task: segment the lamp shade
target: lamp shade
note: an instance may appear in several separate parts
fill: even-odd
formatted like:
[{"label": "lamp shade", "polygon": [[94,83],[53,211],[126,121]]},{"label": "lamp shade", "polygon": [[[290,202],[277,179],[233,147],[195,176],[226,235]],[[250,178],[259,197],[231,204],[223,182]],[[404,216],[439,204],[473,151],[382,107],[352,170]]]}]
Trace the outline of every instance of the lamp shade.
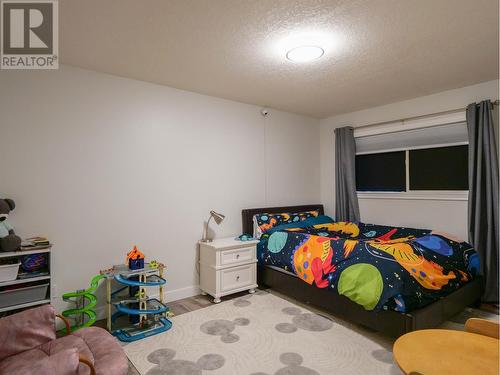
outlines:
[{"label": "lamp shade", "polygon": [[225,215],[218,213],[212,210],[213,211],[210,211],[211,216],[215,219],[214,220],[217,224],[218,225],[224,220],[225,216]]}]

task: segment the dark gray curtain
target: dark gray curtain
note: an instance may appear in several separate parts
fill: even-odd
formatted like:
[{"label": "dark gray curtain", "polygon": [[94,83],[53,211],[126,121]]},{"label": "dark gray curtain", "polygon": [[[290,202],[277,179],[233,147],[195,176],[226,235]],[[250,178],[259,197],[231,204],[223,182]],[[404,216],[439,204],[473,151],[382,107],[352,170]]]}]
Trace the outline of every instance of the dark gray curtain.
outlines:
[{"label": "dark gray curtain", "polygon": [[498,231],[499,219],[499,172],[497,150],[493,125],[493,104],[489,101],[484,101],[478,104],[470,104],[467,108],[467,122],[469,138],[469,190],[468,213],[469,240],[479,254],[481,263],[481,272],[484,278],[484,289],[482,298],[484,302],[498,303],[499,283],[499,235]]},{"label": "dark gray curtain", "polygon": [[335,220],[340,221],[360,221],[358,201],[356,192],[355,169],[355,154],[356,150],[354,136],[354,132],[352,127],[335,128],[335,179],[336,177],[335,192],[336,203],[335,212]]}]

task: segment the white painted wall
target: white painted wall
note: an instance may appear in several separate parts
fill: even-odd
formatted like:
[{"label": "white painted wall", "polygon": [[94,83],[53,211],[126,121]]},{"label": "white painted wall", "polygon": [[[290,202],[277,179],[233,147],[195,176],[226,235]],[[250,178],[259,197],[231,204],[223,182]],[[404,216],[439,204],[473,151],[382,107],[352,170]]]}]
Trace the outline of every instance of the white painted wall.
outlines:
[{"label": "white painted wall", "polygon": [[[0,71],[0,172],[0,197],[14,198],[18,206],[10,218],[21,237],[46,233],[55,244],[53,273],[57,286],[57,294],[86,287],[91,277],[103,269],[124,261],[126,254],[136,243],[149,259],[156,259],[167,264],[168,300],[196,294],[198,281],[195,268],[196,246],[209,210],[213,209],[228,215],[220,227],[213,228],[219,236],[235,236],[241,233],[241,209],[266,205],[317,203],[320,199],[319,168],[311,167],[319,164],[319,120],[272,110],[265,120],[257,107],[138,81],[63,66],[59,71]],[[56,307],[62,307],[61,300],[55,300]]]},{"label": "white painted wall", "polygon": [[[468,104],[486,99],[498,99],[498,80],[461,88],[414,99],[331,117],[321,121],[320,129],[321,145],[321,197],[327,213],[333,216],[335,203],[334,196],[334,127],[351,126],[356,127],[376,123],[432,114],[440,112],[465,108]],[[360,205],[361,221],[372,223],[438,229],[458,236],[467,239],[467,201],[437,201],[384,199],[378,200],[364,199],[359,201]]]}]

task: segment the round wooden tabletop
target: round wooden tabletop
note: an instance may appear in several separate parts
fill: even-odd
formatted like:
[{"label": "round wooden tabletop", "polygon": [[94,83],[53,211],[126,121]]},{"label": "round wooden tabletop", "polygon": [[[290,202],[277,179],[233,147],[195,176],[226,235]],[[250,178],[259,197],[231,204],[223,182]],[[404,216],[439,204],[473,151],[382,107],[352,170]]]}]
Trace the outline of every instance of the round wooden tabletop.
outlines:
[{"label": "round wooden tabletop", "polygon": [[486,336],[460,331],[436,329],[430,329],[411,332],[402,336],[396,340],[393,350],[394,360],[405,374],[415,372],[427,375],[468,375],[472,374],[499,375],[499,340]]}]

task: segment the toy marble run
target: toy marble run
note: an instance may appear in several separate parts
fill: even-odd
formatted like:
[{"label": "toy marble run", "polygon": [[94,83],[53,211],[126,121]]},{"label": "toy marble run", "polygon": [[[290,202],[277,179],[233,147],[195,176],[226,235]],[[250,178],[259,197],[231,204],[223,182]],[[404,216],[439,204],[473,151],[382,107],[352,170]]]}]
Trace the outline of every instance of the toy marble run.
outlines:
[{"label": "toy marble run", "polygon": [[[106,279],[107,319],[107,329],[120,340],[127,342],[134,341],[169,330],[172,326],[172,322],[168,319],[169,310],[163,301],[163,292],[166,282],[162,275],[166,266],[154,260],[149,263],[144,262],[146,256],[136,247],[127,254],[126,264],[116,265],[109,269],[100,271],[100,275],[93,278],[89,289],[63,294],[63,300],[76,302],[76,308],[65,311],[62,315],[72,317],[76,323],[73,330],[92,325],[96,319],[96,314],[92,309],[98,303],[94,293],[101,279]],[[158,299],[148,297],[146,287],[158,287]],[[119,284],[117,289],[112,292],[114,281]]]},{"label": "toy marble run", "polygon": [[99,281],[105,277],[102,275],[95,275],[90,282],[90,287],[87,289],[66,293],[62,295],[63,300],[75,303],[75,307],[62,312],[63,316],[70,318],[75,322],[73,326],[71,326],[71,331],[75,331],[81,328],[90,326],[95,323],[97,316],[93,309],[97,304],[97,298],[94,293],[97,289]]}]

